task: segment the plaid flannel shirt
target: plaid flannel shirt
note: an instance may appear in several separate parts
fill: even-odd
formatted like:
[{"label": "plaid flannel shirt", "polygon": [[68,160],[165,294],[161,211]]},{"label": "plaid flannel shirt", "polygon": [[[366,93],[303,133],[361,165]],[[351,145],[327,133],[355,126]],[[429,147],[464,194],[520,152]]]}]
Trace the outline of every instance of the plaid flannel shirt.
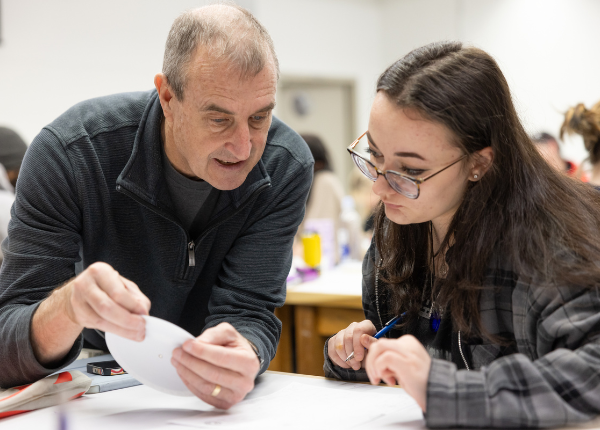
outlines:
[{"label": "plaid flannel shirt", "polygon": [[[586,289],[575,286],[544,286],[522,279],[496,256],[486,272],[480,300],[480,309],[483,326],[491,333],[513,341],[513,347],[505,347],[477,339],[462,339],[463,358],[471,370],[460,369],[460,361],[455,362],[433,359],[428,379],[426,423],[428,427],[542,427],[565,426],[589,420],[600,413],[600,288]],[[385,292],[380,280],[379,291],[375,294],[375,261],[380,261],[373,244],[363,261],[363,307],[366,318],[372,320],[378,331],[392,316],[386,307]],[[326,342],[324,368],[326,376],[345,380],[368,381],[365,370],[356,371],[338,367],[328,358]],[[390,337],[396,337],[404,333],[392,330]]]}]

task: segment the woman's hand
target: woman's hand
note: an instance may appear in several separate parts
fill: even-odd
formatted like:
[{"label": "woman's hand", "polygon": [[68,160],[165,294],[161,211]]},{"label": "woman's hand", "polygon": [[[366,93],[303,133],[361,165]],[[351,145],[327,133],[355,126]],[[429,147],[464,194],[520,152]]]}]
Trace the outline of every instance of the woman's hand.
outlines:
[{"label": "woman's hand", "polygon": [[397,339],[379,339],[371,345],[369,354],[366,361],[366,371],[371,383],[375,385],[382,381],[390,385],[395,385],[396,381],[409,395],[413,397],[424,412],[426,411],[426,395],[429,372],[431,365],[431,358],[421,343],[413,335],[405,335]]},{"label": "woman's hand", "polygon": [[[372,342],[376,340],[373,336],[376,332],[376,328],[370,320],[365,320],[359,323],[355,322],[329,339],[328,344],[328,354],[330,359],[338,366],[344,368],[360,369],[366,354],[365,348],[369,348]],[[347,362],[344,361],[354,351],[354,358]]]}]

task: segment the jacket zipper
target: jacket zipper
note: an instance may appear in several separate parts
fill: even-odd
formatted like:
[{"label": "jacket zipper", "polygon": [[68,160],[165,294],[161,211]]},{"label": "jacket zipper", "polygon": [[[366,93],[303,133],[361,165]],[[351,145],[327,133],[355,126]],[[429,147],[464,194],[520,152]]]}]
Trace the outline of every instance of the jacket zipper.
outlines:
[{"label": "jacket zipper", "polygon": [[[195,267],[195,254],[196,242],[190,238],[188,233],[178,221],[170,216],[165,212],[159,210],[155,207],[140,199],[136,195],[121,187],[121,185],[117,185],[116,190],[124,194],[151,210],[155,213],[178,225],[184,232],[186,236],[186,249],[188,253],[188,267]],[[251,196],[247,199],[232,213],[227,217],[214,224],[209,226],[203,233],[197,242],[199,243],[209,232],[240,212],[244,208],[253,200],[265,189],[269,187],[270,183],[263,185],[253,192]],[[184,276],[188,275],[186,272]]]},{"label": "jacket zipper", "polygon": [[[188,252],[188,257],[190,265],[195,265],[195,260],[193,251],[194,249],[194,243],[189,236],[187,232],[183,227],[176,219],[172,217],[167,213],[158,209],[154,206],[149,204],[137,196],[121,186],[122,185],[117,185],[116,188],[117,192],[119,192],[131,198],[138,203],[147,208],[153,212],[174,223],[183,231],[186,237],[186,249]],[[191,255],[190,253],[190,244],[192,249]]]},{"label": "jacket zipper", "polygon": [[[243,209],[254,200],[255,200],[258,195],[267,188],[270,187],[270,182],[261,186],[253,192],[251,196],[247,199],[233,212],[228,216],[211,225],[210,224],[198,239],[197,241],[192,240],[188,243],[187,247],[188,251],[189,267],[195,267],[195,249],[198,244],[206,237],[208,233],[239,213]],[[185,278],[188,275],[186,269]]]},{"label": "jacket zipper", "polygon": [[193,241],[190,241],[188,244],[188,253],[189,265],[190,267],[194,267],[195,265],[195,245]]}]

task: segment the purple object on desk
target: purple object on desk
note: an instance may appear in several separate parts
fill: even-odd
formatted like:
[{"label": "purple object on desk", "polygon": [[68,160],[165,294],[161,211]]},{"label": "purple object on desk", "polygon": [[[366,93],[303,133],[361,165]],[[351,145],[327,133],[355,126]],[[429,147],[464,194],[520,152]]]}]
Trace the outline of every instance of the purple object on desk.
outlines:
[{"label": "purple object on desk", "polygon": [[303,282],[306,282],[311,281],[318,278],[319,276],[319,271],[313,268],[297,268],[297,272],[299,273],[301,277]]},{"label": "purple object on desk", "polygon": [[319,277],[319,272],[317,269],[309,268],[296,268],[295,273],[290,273],[287,278],[286,281],[288,285],[291,285],[299,283],[311,281]]}]

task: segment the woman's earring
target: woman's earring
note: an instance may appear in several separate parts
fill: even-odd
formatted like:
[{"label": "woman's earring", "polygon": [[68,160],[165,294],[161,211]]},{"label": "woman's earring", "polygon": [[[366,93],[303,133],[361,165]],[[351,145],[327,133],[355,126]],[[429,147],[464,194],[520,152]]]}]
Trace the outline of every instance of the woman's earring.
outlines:
[{"label": "woman's earring", "polygon": [[473,175],[474,179],[478,179],[478,175],[476,174]]}]

